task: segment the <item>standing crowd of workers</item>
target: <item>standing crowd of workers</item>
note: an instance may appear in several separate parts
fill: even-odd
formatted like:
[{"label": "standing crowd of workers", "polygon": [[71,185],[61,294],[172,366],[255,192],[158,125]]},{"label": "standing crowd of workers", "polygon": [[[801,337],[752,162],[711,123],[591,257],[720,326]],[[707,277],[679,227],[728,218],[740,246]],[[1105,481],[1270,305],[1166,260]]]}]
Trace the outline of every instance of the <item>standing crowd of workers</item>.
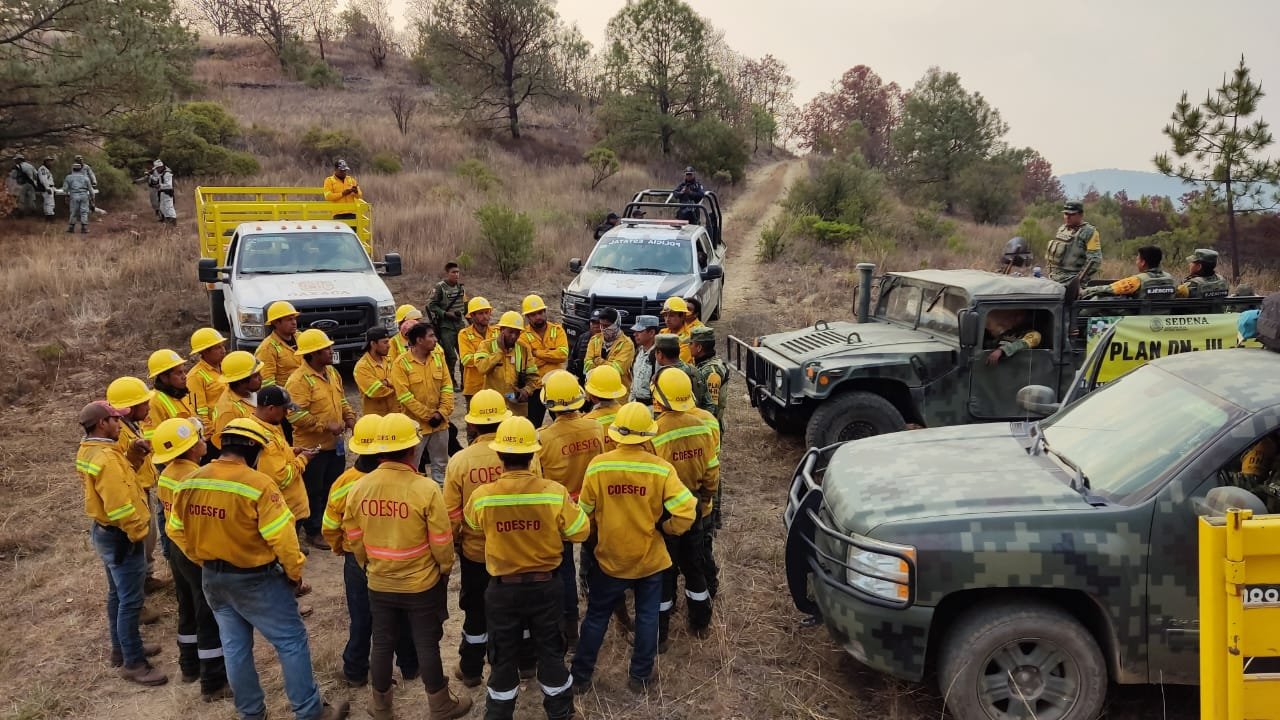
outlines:
[{"label": "standing crowd of workers", "polygon": [[[697,305],[672,296],[659,316],[639,316],[628,335],[617,311],[605,308],[593,315],[579,377],[569,371],[569,336],[536,294],[499,316],[486,298],[468,295],[452,262],[422,310],[407,304],[397,309],[395,330],[372,329],[353,374],[362,404],[359,412],[349,403],[325,332],[298,328],[299,312],[286,302],[273,303],[265,315],[272,332],[253,352],[227,350],[227,340],[212,328],[198,328],[189,339],[194,365],[173,349],[157,349],[146,362],[151,386],[135,376],[118,378],[79,414],[85,436],[76,458],[94,545],[106,569],[111,660],[122,678],[145,685],[164,684],[168,677],[147,660],[162,650],[141,640],[145,595],[168,585],[150,574],[156,545],[170,566],[176,598],[179,669],[208,703],[231,696],[241,718],[265,718],[265,701],[252,654],[255,630],[276,648],[289,701],[301,719],[346,717],[347,703],[326,704],[315,679],[305,621],[307,555],[323,549],[341,557],[349,623],[342,665],[349,686],[371,686],[370,715],[392,718],[395,665],[405,681],[422,678],[432,719],[462,717],[472,698],[452,689],[439,652],[450,604],[446,589],[454,564],[460,567],[462,628],[453,680],[470,689],[487,681],[486,718],[512,718],[521,679],[537,679],[548,718],[577,718],[573,697],[591,688],[599,650],[610,622],[632,642],[629,688],[644,693],[655,681],[655,658],[672,644],[671,617],[681,594],[690,639],[708,637],[719,580],[712,541],[720,522],[720,445],[727,369],[715,352],[715,332],[697,319]],[[457,393],[465,406],[465,433],[452,424]]]}]

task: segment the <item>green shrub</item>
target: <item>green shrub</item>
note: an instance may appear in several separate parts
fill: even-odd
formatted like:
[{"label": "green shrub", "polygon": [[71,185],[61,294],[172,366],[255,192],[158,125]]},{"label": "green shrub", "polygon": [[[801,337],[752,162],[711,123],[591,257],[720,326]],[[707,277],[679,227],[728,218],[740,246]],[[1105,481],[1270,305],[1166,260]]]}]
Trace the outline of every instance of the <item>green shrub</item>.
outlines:
[{"label": "green shrub", "polygon": [[302,81],[311,89],[335,88],[344,88],[343,76],[334,67],[323,61],[318,61],[306,67],[302,74]]},{"label": "green shrub", "polygon": [[797,182],[788,193],[786,205],[794,214],[816,214],[821,219],[861,228],[869,225],[872,218],[882,208],[884,200],[884,179],[879,173],[866,167],[856,160],[828,160],[822,164],[815,177]]},{"label": "green shrub", "polygon": [[301,140],[301,145],[304,155],[311,160],[331,167],[336,159],[341,158],[356,166],[363,165],[367,159],[367,153],[362,141],[343,130],[329,130],[313,125],[304,134]]},{"label": "green shrub", "polygon": [[388,152],[379,152],[372,157],[370,161],[370,166],[375,172],[383,174],[394,174],[399,173],[402,169],[402,165],[398,157]]},{"label": "green shrub", "polygon": [[750,155],[746,140],[731,126],[713,119],[705,119],[690,123],[676,134],[676,144],[680,157],[700,170],[705,176],[716,178],[717,173],[724,173],[721,178],[727,177],[729,183],[735,183],[744,178]]},{"label": "green shrub", "polygon": [[786,246],[786,235],[790,224],[785,214],[780,214],[762,230],[757,245],[757,258],[762,262],[774,262],[781,256]]},{"label": "green shrub", "polygon": [[464,251],[459,254],[455,260],[458,264],[461,270],[465,272],[468,271],[474,267],[474,260],[470,254]]},{"label": "green shrub", "polygon": [[511,286],[511,280],[516,273],[526,267],[533,258],[534,222],[524,213],[519,213],[504,205],[492,203],[476,209],[475,216],[480,226],[481,235],[493,265],[507,286]]},{"label": "green shrub", "polygon": [[[254,174],[260,170],[257,160],[250,154],[230,149],[226,146],[241,136],[241,130],[235,118],[215,102],[191,102],[174,107],[127,115],[119,122],[104,147],[112,165],[125,168],[124,182],[148,171],[153,160],[159,157],[179,175],[197,176],[212,175],[240,176]],[[100,187],[103,183],[102,174],[95,165]]]},{"label": "green shrub", "polygon": [[483,161],[477,158],[468,158],[458,163],[454,169],[454,175],[467,180],[477,189],[486,192],[494,187],[501,185],[501,180]]},{"label": "green shrub", "polygon": [[807,214],[799,217],[797,221],[805,234],[820,244],[831,246],[840,246],[857,239],[864,233],[864,228],[860,225],[824,219],[820,216],[815,214]]},{"label": "green shrub", "polygon": [[189,130],[210,143],[221,145],[239,136],[241,131],[236,118],[216,102],[202,101],[185,103],[174,110],[172,117],[172,122],[184,125]]},{"label": "green shrub", "polygon": [[592,171],[591,190],[596,189],[602,182],[618,172],[621,166],[620,162],[615,152],[611,148],[599,145],[588,150],[584,155],[584,161]]}]

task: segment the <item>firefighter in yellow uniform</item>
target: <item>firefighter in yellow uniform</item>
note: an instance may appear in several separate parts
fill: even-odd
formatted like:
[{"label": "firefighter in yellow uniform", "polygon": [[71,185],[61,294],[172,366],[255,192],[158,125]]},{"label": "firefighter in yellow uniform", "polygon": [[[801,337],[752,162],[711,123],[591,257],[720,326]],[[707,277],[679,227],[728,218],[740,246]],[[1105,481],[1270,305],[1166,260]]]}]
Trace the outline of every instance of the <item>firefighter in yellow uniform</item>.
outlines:
[{"label": "firefighter in yellow uniform", "polygon": [[[564,486],[575,502],[581,491],[584,474],[590,462],[604,451],[604,431],[598,421],[584,416],[580,411],[586,401],[586,397],[576,378],[567,371],[554,371],[546,377],[540,394],[546,407],[553,417],[552,423],[540,431],[541,449],[538,456],[543,476]],[[566,642],[571,646],[577,641],[579,615],[574,544],[566,541],[560,569],[560,576],[564,593],[563,617],[561,623]]]},{"label": "firefighter in yellow uniform", "polygon": [[188,373],[188,389],[190,393],[190,403],[203,425],[208,440],[213,430],[213,413],[217,402],[227,387],[222,378],[220,369],[221,363],[227,353],[226,340],[216,329],[206,327],[196,330],[190,337],[190,354],[200,356],[198,360]]},{"label": "firefighter in yellow uniform", "polygon": [[588,373],[594,368],[606,365],[613,367],[619,374],[623,386],[629,389],[632,379],[631,375],[635,357],[635,345],[632,339],[626,336],[621,329],[619,313],[615,309],[605,308],[601,315],[601,332],[591,337],[587,347],[584,363],[584,370]]},{"label": "firefighter in yellow uniform", "polygon": [[395,315],[395,321],[397,328],[397,332],[390,340],[387,356],[388,360],[393,361],[408,351],[408,345],[407,334],[408,330],[422,321],[423,313],[411,304],[402,304],[397,309]]},{"label": "firefighter in yellow uniform", "polygon": [[372,698],[370,713],[375,720],[389,720],[393,717],[392,658],[399,635],[407,624],[413,636],[432,720],[461,717],[470,710],[471,698],[454,696],[443,672],[439,649],[447,612],[447,585],[455,554],[450,523],[439,486],[416,472],[413,466],[421,439],[416,422],[404,414],[394,413],[382,417],[375,430],[375,441],[357,449],[363,454],[378,454],[380,466],[360,479],[348,494],[342,523],[347,544],[366,571],[373,627],[370,663]]},{"label": "firefighter in yellow uniform", "polygon": [[152,381],[154,392],[151,401],[151,410],[145,425],[145,430],[153,430],[166,420],[173,418],[191,418],[197,416],[190,402],[190,393],[187,382],[188,376],[184,358],[171,349],[161,349],[152,353],[148,360],[148,374]]},{"label": "firefighter in yellow uniform", "polygon": [[497,390],[506,400],[514,415],[527,416],[529,399],[539,387],[537,368],[528,350],[518,341],[525,327],[521,316],[514,311],[506,311],[499,319],[497,335],[485,346],[481,358],[476,360],[475,367],[484,377],[484,388]]},{"label": "firefighter in yellow uniform", "polygon": [[[150,438],[153,428],[148,421],[155,392],[148,388],[140,379],[132,377],[121,377],[111,382],[107,389],[107,401],[115,408],[122,411],[119,443],[122,453],[141,452],[141,459],[136,470],[136,479],[139,486],[144,491],[148,510],[154,520],[155,513],[154,492],[157,474],[150,458],[151,449]],[[150,593],[169,584],[154,576],[154,552],[159,532],[153,526],[146,539],[145,548],[147,568],[146,591]],[[144,610],[144,625],[153,622],[152,613]]]},{"label": "firefighter in yellow uniform", "polygon": [[680,345],[680,359],[687,364],[692,365],[694,361],[689,344],[691,337],[692,330],[703,324],[696,318],[683,298],[673,295],[666,300],[660,313],[666,323],[667,333],[676,335]]},{"label": "firefighter in yellow uniform", "polygon": [[393,362],[390,377],[398,401],[404,409],[404,413],[419,423],[423,431],[422,446],[419,451],[420,465],[424,458],[429,458],[432,479],[443,486],[448,458],[449,419],[454,407],[452,379],[442,352],[437,352],[438,346],[433,326],[423,323],[410,328],[408,336],[409,350]]},{"label": "firefighter in yellow uniform", "polygon": [[85,514],[94,521],[90,533],[93,545],[103,563],[108,577],[107,608],[112,662],[121,678],[144,685],[159,685],[167,682],[167,675],[149,664],[147,657],[160,653],[159,645],[143,643],[139,628],[139,616],[144,604],[146,565],[144,542],[150,531],[150,516],[144,490],[137,484],[136,469],[145,454],[140,447],[126,455],[118,443],[123,413],[103,399],[86,405],[78,415],[86,438],[80,443],[75,460],[76,471],[83,483]]},{"label": "firefighter in yellow uniform", "polygon": [[659,432],[652,442],[656,454],[674,466],[681,480],[698,500],[698,514],[690,530],[679,537],[668,539],[669,552],[675,561],[664,583],[664,608],[659,621],[659,643],[664,647],[668,639],[670,608],[674,603],[678,575],[684,575],[690,633],[699,638],[708,637],[712,611],[705,559],[704,520],[709,518],[719,480],[719,460],[715,436],[703,420],[692,412],[696,407],[692,386],[686,373],[676,368],[665,368],[658,373],[652,388],[655,406],[660,409],[656,421]]},{"label": "firefighter in yellow uniform", "polygon": [[[523,299],[521,309],[525,326],[519,341],[531,356],[536,366],[539,379],[545,378],[550,372],[566,369],[569,356],[568,336],[562,324],[549,321],[547,317],[547,305],[537,294],[530,294]],[[530,396],[528,417],[536,427],[540,427],[545,419],[545,409],[542,405],[539,395]]]},{"label": "firefighter in yellow uniform", "polygon": [[[257,469],[274,480],[294,517],[301,542],[305,539],[302,522],[312,515],[303,478],[307,465],[317,452],[314,448],[294,448],[286,441],[281,425],[288,414],[297,409],[286,389],[278,385],[260,389],[257,395],[253,416],[270,434],[271,440],[262,450],[258,459]],[[310,613],[304,611],[304,617]]]},{"label": "firefighter in yellow uniform", "polygon": [[[316,448],[318,452],[308,464],[304,476],[309,505],[317,508],[325,504],[332,484],[345,468],[345,448],[342,444],[342,436],[355,425],[356,415],[346,399],[340,374],[332,365],[332,340],[320,329],[308,329],[298,334],[298,354],[304,362],[289,378],[286,388],[297,407],[289,419],[294,429],[294,444],[300,447]],[[320,514],[313,514],[303,522],[308,542],[314,547],[324,550],[330,549],[322,537]]]},{"label": "firefighter in yellow uniform", "polygon": [[477,363],[487,358],[489,344],[498,335],[498,329],[490,325],[493,308],[484,297],[477,296],[468,301],[466,314],[469,324],[459,332],[458,346],[459,362],[463,369],[463,380],[462,395],[468,400],[484,387],[484,374],[478,370]]},{"label": "firefighter in yellow uniform", "polygon": [[214,446],[221,448],[221,432],[233,420],[239,418],[248,418],[253,416],[253,406],[250,400],[251,396],[263,387],[262,362],[246,351],[234,351],[226,356],[221,365],[222,375],[227,383],[227,389],[217,403],[213,415],[213,428],[210,439]]},{"label": "firefighter in yellow uniform", "polygon": [[464,510],[464,520],[471,529],[484,533],[486,567],[493,580],[485,595],[491,665],[485,716],[491,720],[512,719],[519,687],[517,661],[524,631],[528,630],[537,660],[537,677],[544,696],[543,706],[551,720],[575,718],[572,681],[564,662],[564,641],[560,628],[564,592],[556,580],[563,554],[562,542],[583,542],[590,532],[590,522],[563,486],[528,470],[540,449],[535,428],[527,418],[513,417],[502,422],[490,446],[504,466],[498,479],[475,489]]},{"label": "firefighter in yellow uniform", "polygon": [[254,354],[262,364],[262,387],[269,387],[273,385],[284,386],[290,376],[299,367],[300,362],[295,352],[298,321],[300,314],[292,304],[284,301],[275,301],[267,309],[266,322],[272,329],[271,334],[259,345]]},{"label": "firefighter in yellow uniform", "polygon": [[592,409],[585,417],[596,421],[604,431],[604,445],[606,451],[615,449],[615,445],[607,430],[614,420],[620,406],[619,400],[628,396],[628,389],[623,385],[620,374],[610,365],[602,365],[587,372],[584,389],[588,399],[592,404]]},{"label": "firefighter in yellow uniform", "polygon": [[189,559],[202,565],[202,585],[219,627],[227,671],[237,711],[242,718],[265,717],[266,706],[253,655],[255,629],[273,646],[281,664],[285,690],[296,717],[340,720],[348,715],[348,703],[332,706],[324,702],[314,676],[306,628],[298,611],[296,595],[305,588],[301,572],[305,562],[293,530],[294,519],[272,478],[254,469],[260,452],[271,440],[266,430],[252,418],[237,418],[223,428],[223,449],[218,458],[181,481],[175,494],[168,529],[175,544]]},{"label": "firefighter in yellow uniform", "polygon": [[645,691],[653,679],[654,661],[659,649],[659,623],[666,575],[672,563],[665,537],[681,536],[696,519],[696,499],[681,481],[674,466],[644,449],[658,435],[658,427],[646,405],[633,401],[619,409],[609,432],[618,448],[596,458],[588,467],[581,497],[581,508],[591,516],[596,540],[594,565],[589,581],[588,604],[572,666],[573,677],[580,690],[590,687],[597,657],[609,619],[628,588],[635,592],[635,632],[628,685],[635,692]]},{"label": "firefighter in yellow uniform", "polygon": [[[202,700],[210,702],[230,696],[217,622],[204,596],[201,566],[191,561],[179,548],[173,547],[167,555],[174,582],[177,605],[177,640],[179,651],[178,663],[185,683],[200,679]],[[152,459],[158,470],[157,497],[163,510],[157,522],[165,523],[173,511],[173,497],[181,481],[198,471],[206,450],[199,421],[190,417],[178,418],[167,418],[156,428],[152,439],[154,451]]]},{"label": "firefighter in yellow uniform", "polygon": [[390,370],[392,366],[389,358],[390,346],[389,334],[384,328],[376,327],[366,332],[365,352],[355,365],[353,372],[354,379],[361,396],[361,415],[374,414],[379,415],[402,411],[389,378]]}]

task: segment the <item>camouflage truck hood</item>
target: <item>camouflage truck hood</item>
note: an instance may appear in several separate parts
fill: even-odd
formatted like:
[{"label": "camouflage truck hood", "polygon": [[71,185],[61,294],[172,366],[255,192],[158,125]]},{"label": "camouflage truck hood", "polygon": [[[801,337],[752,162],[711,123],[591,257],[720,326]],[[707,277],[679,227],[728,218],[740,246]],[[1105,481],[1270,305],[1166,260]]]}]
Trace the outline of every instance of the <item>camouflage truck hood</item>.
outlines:
[{"label": "camouflage truck hood", "polygon": [[888,354],[947,352],[956,349],[928,333],[879,322],[865,323],[834,322],[761,337],[759,346],[798,364],[829,357],[873,356]]},{"label": "camouflage truck hood", "polygon": [[846,530],[866,535],[881,524],[965,515],[1044,511],[1087,510],[1092,507],[1065,483],[1066,476],[1049,458],[1029,456],[1004,422],[899,432],[847,443],[834,454],[822,482],[825,501],[835,520]]}]

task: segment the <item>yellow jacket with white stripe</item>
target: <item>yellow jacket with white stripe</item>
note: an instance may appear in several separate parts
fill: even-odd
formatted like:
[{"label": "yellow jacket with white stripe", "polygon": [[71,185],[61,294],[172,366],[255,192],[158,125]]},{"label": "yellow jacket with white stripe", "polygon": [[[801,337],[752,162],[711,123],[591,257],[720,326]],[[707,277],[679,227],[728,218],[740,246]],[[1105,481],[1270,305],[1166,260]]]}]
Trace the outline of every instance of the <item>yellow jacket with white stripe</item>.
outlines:
[{"label": "yellow jacket with white stripe", "polygon": [[463,394],[467,396],[473,395],[484,388],[484,373],[477,368],[476,363],[487,358],[489,342],[497,337],[499,331],[496,326],[489,326],[486,333],[482,335],[474,326],[469,325],[458,332],[458,345],[459,363],[463,368]]},{"label": "yellow jacket with white stripe", "polygon": [[369,590],[378,592],[417,593],[426,591],[448,577],[455,559],[451,528],[439,486],[407,465],[395,462],[383,462],[377,469],[364,476],[348,494],[342,523],[347,545],[367,571]]},{"label": "yellow jacket with white stripe", "polygon": [[[443,353],[433,353],[424,361],[419,360],[411,350],[393,361],[389,376],[398,403],[403,407],[404,413],[420,423],[422,435],[427,435],[445,431],[454,406],[452,377],[445,365]],[[443,420],[433,427],[429,423],[430,417],[438,412]]]},{"label": "yellow jacket with white stripe", "polygon": [[239,462],[219,458],[202,467],[179,484],[166,529],[171,540],[194,562],[201,564],[214,560],[220,560],[241,568],[253,568],[279,562],[290,579],[299,580],[305,560],[300,550],[294,526],[295,521],[274,481],[266,475]]},{"label": "yellow jacket with white stripe", "polygon": [[[644,578],[666,569],[672,565],[662,534],[680,535],[690,528],[695,518],[696,500],[682,482],[672,464],[636,446],[623,445],[594,459],[588,468],[580,500],[582,509],[590,515],[598,536],[595,554],[602,570],[611,577],[627,579]],[[665,510],[670,515],[659,532],[657,525]]]},{"label": "yellow jacket with white stripe", "polygon": [[218,401],[227,389],[227,384],[222,378],[220,370],[208,364],[202,358],[190,370],[187,381],[189,393],[190,405],[204,425],[207,439],[209,439],[213,425],[213,413]]},{"label": "yellow jacket with white stripe", "polygon": [[174,495],[181,482],[200,469],[196,463],[182,458],[178,458],[159,469],[156,496],[162,506],[165,522],[172,511]]},{"label": "yellow jacket with white stripe", "polygon": [[284,386],[292,374],[302,363],[301,359],[290,344],[273,331],[258,347],[255,351],[255,357],[262,363],[261,374],[263,387],[274,385]]},{"label": "yellow jacket with white stripe", "polygon": [[553,571],[561,564],[564,542],[582,542],[589,536],[590,526],[587,516],[573,500],[564,486],[525,470],[506,471],[495,481],[475,489],[464,510],[464,520],[469,527],[483,533],[485,540],[485,563],[490,576]]},{"label": "yellow jacket with white stripe", "polygon": [[231,421],[238,418],[250,418],[254,416],[254,407],[243,397],[228,389],[219,399],[212,414],[212,422],[205,427],[210,430],[210,440],[214,446],[220,449],[222,432]]},{"label": "yellow jacket with white stripe", "polygon": [[599,422],[575,412],[560,415],[548,426],[539,431],[539,442],[542,448],[538,455],[542,476],[565,486],[574,501],[578,499],[586,469],[590,462],[604,451],[604,432]]},{"label": "yellow jacket with white stripe", "polygon": [[346,498],[356,482],[366,474],[353,466],[342,473],[334,482],[330,489],[326,507],[322,520],[322,535],[335,554],[340,555],[349,552],[342,529],[342,521],[346,506]]},{"label": "yellow jacket with white stripe", "polygon": [[655,453],[675,467],[682,481],[700,501],[701,517],[710,514],[719,479],[718,433],[714,433],[702,418],[692,412],[665,411],[657,416],[658,434],[652,441]]},{"label": "yellow jacket with white stripe", "polygon": [[388,356],[379,361],[375,360],[371,353],[366,352],[357,362],[353,371],[354,380],[361,395],[361,415],[374,414],[383,415],[402,410],[397,400],[389,376],[392,361]]},{"label": "yellow jacket with white stripe", "polygon": [[308,463],[308,458],[296,454],[285,438],[282,426],[255,419],[272,437],[272,442],[261,449],[256,467],[275,481],[296,520],[303,520],[311,516],[307,492],[303,480],[303,474]]},{"label": "yellow jacket with white stripe", "polygon": [[344,395],[343,384],[337,370],[332,366],[325,366],[322,374],[307,364],[303,364],[290,376],[285,388],[299,409],[288,417],[294,429],[294,441],[298,447],[318,446],[323,450],[332,450],[336,448],[337,437],[325,426],[330,423],[346,424],[348,420],[354,422],[356,415]]},{"label": "yellow jacket with white stripe", "polygon": [[84,485],[84,503],[86,515],[102,525],[117,527],[125,531],[131,541],[140,542],[148,533],[150,515],[143,489],[138,483],[135,471],[115,441],[99,438],[87,438],[80,443],[75,462],[77,472]]}]

